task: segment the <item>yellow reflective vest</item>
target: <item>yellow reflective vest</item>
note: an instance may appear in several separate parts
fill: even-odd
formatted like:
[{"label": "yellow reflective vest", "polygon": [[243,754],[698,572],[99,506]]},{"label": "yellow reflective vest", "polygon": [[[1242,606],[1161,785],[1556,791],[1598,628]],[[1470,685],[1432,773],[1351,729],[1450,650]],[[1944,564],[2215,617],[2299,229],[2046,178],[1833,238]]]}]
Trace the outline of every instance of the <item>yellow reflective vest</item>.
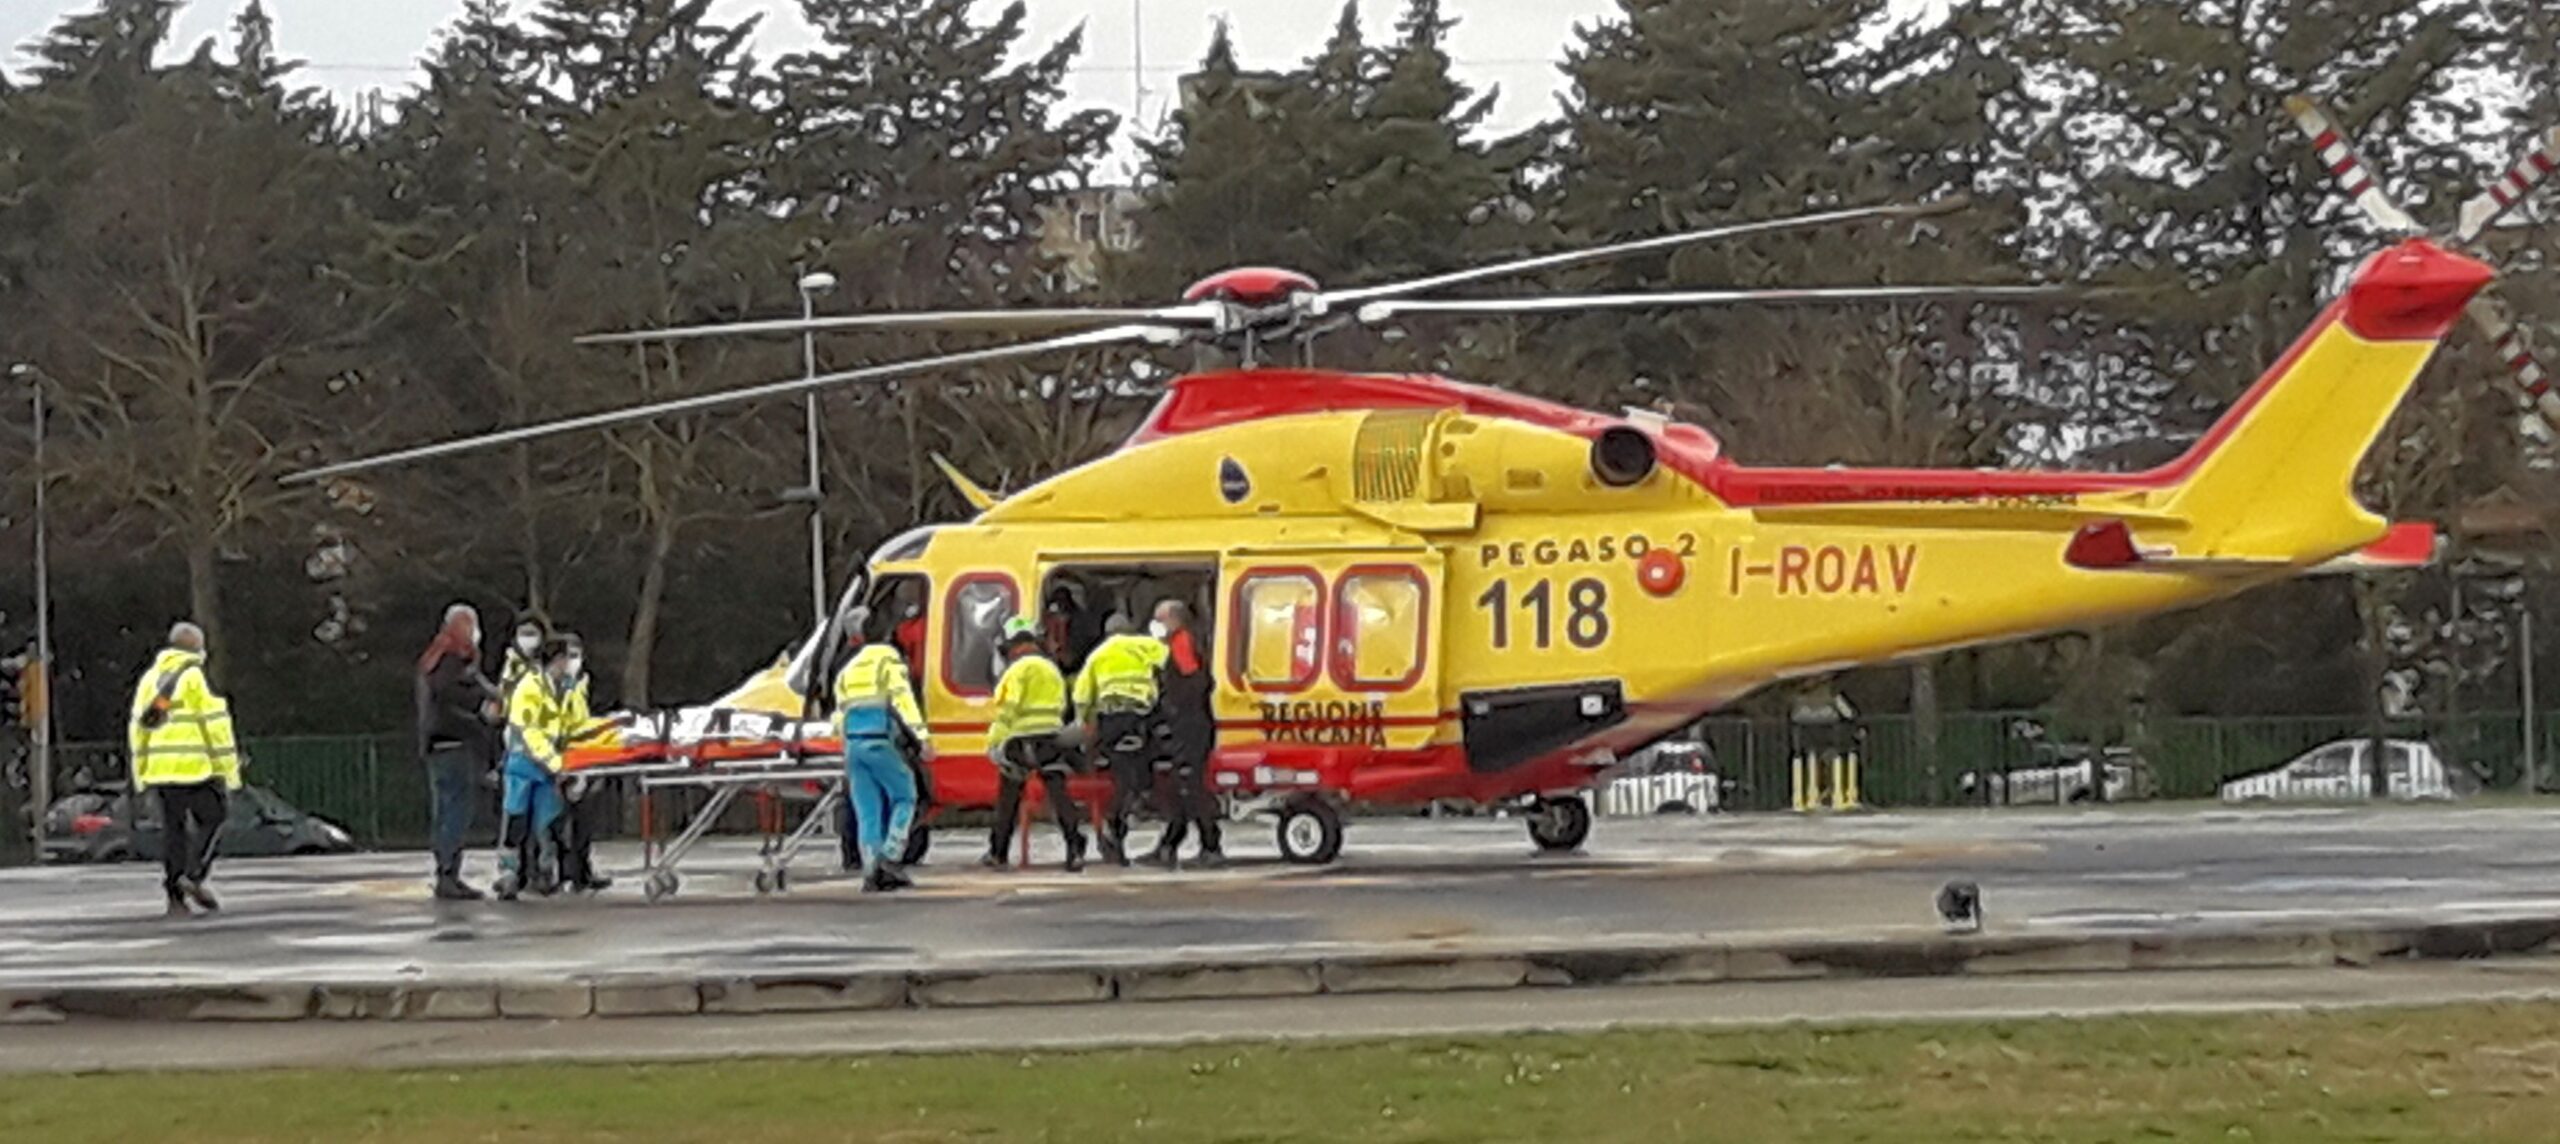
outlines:
[{"label": "yellow reflective vest", "polygon": [[562,748],[582,720],[579,714],[584,702],[575,689],[562,693],[544,673],[536,672],[523,677],[509,695],[507,736],[510,753],[522,753],[549,771],[557,773],[564,765]]},{"label": "yellow reflective vest", "polygon": [[[129,740],[134,786],[137,791],[161,785],[201,783],[219,777],[230,790],[241,786],[239,762],[231,715],[226,701],[212,690],[204,674],[202,654],[172,648],[162,651],[136,685],[129,720]],[[145,727],[144,714],[167,694],[165,718],[155,727]]]},{"label": "yellow reflective vest", "polygon": [[838,675],[835,682],[835,700],[840,713],[863,707],[884,707],[894,711],[920,744],[930,742],[928,728],[911,683],[906,663],[894,646],[885,643],[866,643]]},{"label": "yellow reflective vest", "polygon": [[1165,643],[1148,637],[1122,633],[1107,638],[1090,652],[1074,683],[1074,700],[1080,716],[1089,716],[1105,710],[1144,711],[1155,707],[1159,692],[1158,670],[1170,655]]},{"label": "yellow reflective vest", "polygon": [[1057,664],[1036,651],[1012,662],[1000,679],[994,696],[997,709],[988,733],[990,750],[1000,750],[1002,745],[1016,738],[1054,733],[1063,725],[1067,698],[1067,683]]}]

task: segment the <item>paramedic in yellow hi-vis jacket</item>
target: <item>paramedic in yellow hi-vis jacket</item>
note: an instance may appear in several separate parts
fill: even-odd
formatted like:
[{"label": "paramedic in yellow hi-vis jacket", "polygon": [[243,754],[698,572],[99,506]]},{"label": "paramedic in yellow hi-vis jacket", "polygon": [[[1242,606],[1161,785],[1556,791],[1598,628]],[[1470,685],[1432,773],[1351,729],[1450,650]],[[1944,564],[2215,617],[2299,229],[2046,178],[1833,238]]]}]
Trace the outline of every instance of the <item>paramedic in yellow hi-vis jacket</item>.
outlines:
[{"label": "paramedic in yellow hi-vis jacket", "polygon": [[230,793],[241,786],[240,765],[228,703],[213,690],[205,674],[205,635],[195,624],[182,622],[172,627],[168,643],[137,683],[131,706],[129,741],[133,786],[137,798],[147,792],[157,796],[160,815],[163,882],[169,916],[188,916],[190,903],[208,912],[220,907],[206,887]]},{"label": "paramedic in yellow hi-vis jacket", "polygon": [[1130,816],[1148,800],[1154,782],[1154,724],[1160,689],[1159,672],[1169,654],[1164,642],[1136,633],[1128,616],[1114,612],[1105,623],[1106,638],[1089,652],[1074,683],[1073,699],[1078,718],[1088,724],[1088,742],[1115,779],[1100,845],[1105,861],[1122,866],[1129,865],[1127,838]]},{"label": "paramedic in yellow hi-vis jacket", "polygon": [[500,863],[503,871],[497,887],[499,898],[512,901],[527,887],[547,895],[557,890],[557,870],[543,859],[555,838],[553,827],[564,808],[557,780],[564,761],[562,748],[575,727],[575,681],[580,667],[576,644],[555,638],[542,645],[536,658],[537,669],[520,680],[508,698]]},{"label": "paramedic in yellow hi-vis jacket", "polygon": [[[563,808],[556,825],[559,882],[568,889],[598,894],[611,886],[612,879],[597,872],[592,858],[596,808],[589,801],[598,786],[579,776],[567,776],[561,784]],[[563,633],[559,638],[570,646],[573,673],[564,702],[562,720],[564,748],[609,727],[593,716],[589,676],[584,672],[583,646],[577,634]]]},{"label": "paramedic in yellow hi-vis jacket", "polygon": [[848,625],[847,638],[855,653],[835,679],[834,692],[842,728],[844,756],[848,774],[847,796],[859,828],[863,889],[876,892],[906,889],[913,885],[899,865],[917,809],[917,785],[898,740],[901,728],[915,739],[921,757],[928,762],[934,757],[929,730],[911,684],[906,662],[892,643],[866,641],[867,613],[858,613]]},{"label": "paramedic in yellow hi-vis jacket", "polygon": [[1005,867],[1025,785],[1036,774],[1063,835],[1066,849],[1065,870],[1082,871],[1087,843],[1079,819],[1079,811],[1066,787],[1072,771],[1069,752],[1059,740],[1068,698],[1067,681],[1058,666],[1043,651],[1040,625],[1018,617],[1006,624],[1003,649],[1009,663],[995,690],[996,713],[988,734],[991,758],[998,770],[1000,787],[988,852],[980,864],[992,868]]}]

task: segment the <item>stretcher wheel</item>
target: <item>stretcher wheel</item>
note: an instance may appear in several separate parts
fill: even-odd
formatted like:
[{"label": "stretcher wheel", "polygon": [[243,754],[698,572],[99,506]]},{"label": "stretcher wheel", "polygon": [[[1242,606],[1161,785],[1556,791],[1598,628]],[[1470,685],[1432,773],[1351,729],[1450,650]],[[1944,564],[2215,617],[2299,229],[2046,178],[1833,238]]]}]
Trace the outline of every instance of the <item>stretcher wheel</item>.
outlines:
[{"label": "stretcher wheel", "polygon": [[1329,803],[1307,802],[1293,806],[1282,813],[1277,828],[1278,846],[1285,860],[1295,864],[1320,865],[1332,862],[1339,854],[1343,841],[1343,823],[1339,812]]},{"label": "stretcher wheel", "polygon": [[931,828],[919,823],[911,826],[905,840],[899,863],[903,866],[913,866],[921,863],[929,851],[931,838]]},{"label": "stretcher wheel", "polygon": [[777,879],[778,871],[764,870],[760,869],[753,876],[752,882],[755,892],[760,895],[769,894],[778,888]]},{"label": "stretcher wheel", "polygon": [[1542,852],[1560,852],[1576,850],[1587,840],[1592,824],[1592,815],[1588,803],[1578,795],[1541,800],[1526,818],[1532,840]]},{"label": "stretcher wheel", "polygon": [[671,871],[661,871],[650,875],[645,881],[643,887],[645,899],[654,902],[664,897],[675,895],[680,886],[680,882],[676,874]]}]

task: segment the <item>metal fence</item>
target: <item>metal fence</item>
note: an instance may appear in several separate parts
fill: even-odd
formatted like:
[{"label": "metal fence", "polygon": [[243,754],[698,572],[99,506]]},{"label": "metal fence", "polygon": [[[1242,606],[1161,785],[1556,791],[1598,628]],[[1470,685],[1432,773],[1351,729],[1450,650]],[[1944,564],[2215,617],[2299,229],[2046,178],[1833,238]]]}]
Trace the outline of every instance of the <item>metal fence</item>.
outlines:
[{"label": "metal fence", "polygon": [[[2212,799],[2229,780],[2269,771],[2325,745],[2363,740],[2369,728],[2356,717],[2170,717],[2083,734],[2039,711],[1953,713],[1941,719],[1934,752],[1925,749],[1910,717],[1884,716],[1862,720],[1859,729],[1859,798],[1865,806],[1910,807],[2051,803],[2123,798]],[[423,846],[428,828],[425,780],[406,735],[254,738],[245,743],[248,778],[304,810],[342,825],[369,847]],[[1700,722],[1693,733],[1707,748],[1706,766],[1724,785],[1721,803],[1728,810],[1784,810],[1790,807],[1793,730],[1784,720],[1719,715]],[[2486,712],[2458,717],[2391,721],[2387,737],[2427,743],[2448,770],[2472,777],[2455,785],[2498,790],[2527,790],[2524,722],[2516,712]],[[58,747],[56,790],[68,792],[83,780],[120,783],[126,774],[122,744],[94,743]],[[2140,760],[2138,782],[2096,784],[2094,774],[2115,773],[2102,752],[2096,767],[2056,749],[2122,747]],[[2537,719],[2534,756],[2547,777],[2560,766],[2560,715]],[[2321,760],[2313,759],[2310,779],[2288,774],[2280,797],[2324,797]],[[638,820],[629,806],[614,804],[598,825],[610,833]],[[2020,734],[2022,724],[2045,729],[2040,737]]]},{"label": "metal fence", "polygon": [[[367,846],[423,846],[429,833],[425,777],[406,736],[309,736],[254,739],[244,742],[244,779],[270,790],[302,810],[339,824]],[[117,743],[84,743],[56,748],[56,790],[68,791],[88,782],[122,782],[127,774],[125,746]]]},{"label": "metal fence", "polygon": [[[2272,771],[2327,745],[2362,742],[2372,731],[2359,717],[2166,717],[2079,734],[2046,712],[2012,711],[1955,713],[1941,719],[1934,753],[1923,744],[1914,720],[1904,715],[1863,719],[1858,736],[1860,798],[1865,805],[1910,807],[2050,803],[2132,798],[2213,799],[2229,781]],[[2523,717],[2510,711],[2386,722],[2384,738],[2426,744],[2447,772],[2456,791],[2529,789]],[[1794,730],[1783,720],[1726,716],[1703,720],[1694,733],[1708,747],[1711,768],[1727,783],[1726,804],[1736,810],[1778,810],[1790,807]],[[2325,779],[2317,777],[2343,758],[2349,775],[2370,773],[2358,752],[2325,753],[2270,780],[2269,797],[2323,797]],[[2560,720],[2547,716],[2536,719],[2534,760],[2546,777],[2560,758]],[[2402,754],[2391,750],[2385,771],[2399,773]],[[2103,790],[2093,778],[2108,773]]]}]

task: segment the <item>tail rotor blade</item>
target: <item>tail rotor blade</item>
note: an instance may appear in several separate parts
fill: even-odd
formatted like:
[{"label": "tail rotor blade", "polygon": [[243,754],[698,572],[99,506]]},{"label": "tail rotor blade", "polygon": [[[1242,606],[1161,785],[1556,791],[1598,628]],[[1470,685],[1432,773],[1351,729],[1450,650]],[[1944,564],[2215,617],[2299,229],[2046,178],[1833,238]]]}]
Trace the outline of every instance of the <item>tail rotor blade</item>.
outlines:
[{"label": "tail rotor blade", "polygon": [[1988,286],[1897,286],[1782,289],[1732,289],[1598,295],[1572,295],[1508,298],[1436,300],[1421,299],[1372,302],[1359,307],[1356,317],[1368,324],[1407,314],[1509,314],[1614,309],[1641,309],[1670,307],[1847,303],[2085,296],[2091,292],[2068,287],[2026,285]]},{"label": "tail rotor blade", "polygon": [[2327,112],[2307,97],[2297,95],[2287,99],[2285,108],[2303,132],[2311,138],[2318,159],[2350,198],[2384,231],[2402,234],[2421,233],[2423,229],[2383,191],[2363,158],[2356,151],[2350,139]]},{"label": "tail rotor blade", "polygon": [[2460,208],[2455,236],[2461,242],[2472,243],[2495,221],[2532,193],[2533,189],[2560,169],[2560,128],[2554,128],[2529,144],[2523,155],[2484,190]]},{"label": "tail rotor blade", "polygon": [[1404,297],[1460,284],[1710,241],[1877,219],[1920,217],[1948,213],[1966,206],[1968,199],[1958,196],[1929,203],[1867,207],[1720,226],[1533,257],[1381,285],[1320,293],[1320,313],[1378,299]]},{"label": "tail rotor blade", "polygon": [[1131,324],[1029,342],[1011,344],[715,392],[569,418],[398,451],[298,472],[280,478],[281,484],[300,485],[379,468],[577,431],[605,428],[632,422],[855,383],[891,381],[946,368],[1026,358],[1053,352],[1134,343],[1169,345],[1185,340],[1192,331],[1167,326]]},{"label": "tail rotor blade", "polygon": [[2550,375],[2532,354],[2519,328],[2511,321],[2504,307],[2493,298],[2485,295],[2474,299],[2466,311],[2474,323],[2490,341],[2496,354],[2512,375],[2524,395],[2547,424],[2560,431],[2560,394],[2555,393]]}]

